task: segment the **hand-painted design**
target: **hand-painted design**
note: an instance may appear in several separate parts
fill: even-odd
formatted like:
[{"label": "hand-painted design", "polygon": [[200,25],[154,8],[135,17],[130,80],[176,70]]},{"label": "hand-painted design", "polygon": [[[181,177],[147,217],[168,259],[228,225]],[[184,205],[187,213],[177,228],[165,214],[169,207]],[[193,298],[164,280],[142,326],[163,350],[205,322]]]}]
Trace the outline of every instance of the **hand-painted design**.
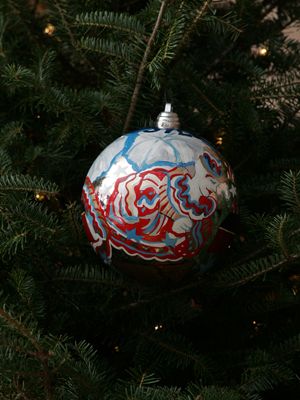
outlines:
[{"label": "hand-painted design", "polygon": [[138,256],[144,260],[175,261],[195,256],[207,241],[212,229],[212,217],[218,206],[218,196],[221,190],[230,201],[233,209],[234,186],[232,172],[226,161],[222,160],[209,143],[186,132],[174,129],[162,129],[154,128],[135,132],[121,137],[105,149],[92,165],[84,184],[82,197],[85,209],[83,216],[83,223],[89,239],[94,249],[107,263],[111,261],[113,248],[124,250],[129,256]]}]

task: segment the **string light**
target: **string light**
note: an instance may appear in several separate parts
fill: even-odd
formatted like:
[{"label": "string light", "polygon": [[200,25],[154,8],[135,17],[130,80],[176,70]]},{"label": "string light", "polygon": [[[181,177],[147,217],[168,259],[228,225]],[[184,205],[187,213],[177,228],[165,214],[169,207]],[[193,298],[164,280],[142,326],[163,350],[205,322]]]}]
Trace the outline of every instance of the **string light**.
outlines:
[{"label": "string light", "polygon": [[222,137],[218,137],[217,139],[216,137],[216,143],[217,145],[221,145],[223,140]]},{"label": "string light", "polygon": [[44,33],[50,35],[52,35],[55,29],[55,27],[53,26],[54,25],[48,24],[44,30]]},{"label": "string light", "polygon": [[37,192],[36,191],[35,196],[38,201],[42,201],[45,197],[45,195],[41,193]]},{"label": "string light", "polygon": [[259,55],[264,56],[265,56],[268,51],[268,47],[266,46],[264,46],[260,48],[259,51]]},{"label": "string light", "polygon": [[116,352],[119,352],[119,347],[117,346],[115,346],[114,349]]},{"label": "string light", "polygon": [[259,322],[255,321],[253,321],[253,323],[255,331],[257,331],[264,326],[264,323]]},{"label": "string light", "polygon": [[156,325],[154,329],[157,330],[162,328],[162,325],[157,325],[157,327]]}]

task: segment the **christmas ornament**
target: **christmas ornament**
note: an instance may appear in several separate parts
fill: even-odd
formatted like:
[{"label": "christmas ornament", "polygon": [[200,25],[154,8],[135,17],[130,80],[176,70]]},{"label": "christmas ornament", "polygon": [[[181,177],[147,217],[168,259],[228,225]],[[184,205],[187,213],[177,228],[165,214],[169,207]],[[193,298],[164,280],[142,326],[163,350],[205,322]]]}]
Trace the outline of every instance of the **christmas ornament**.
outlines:
[{"label": "christmas ornament", "polygon": [[234,234],[232,227],[237,217],[236,193],[233,172],[226,160],[205,140],[180,129],[177,115],[171,111],[171,105],[167,103],[165,111],[158,116],[157,127],[139,130],[122,136],[107,147],[98,157],[90,168],[83,187],[82,198],[85,210],[82,216],[83,222],[88,238],[97,254],[107,263],[135,279],[148,283],[173,282],[180,281],[196,264],[199,272],[199,266],[205,271],[212,263],[212,259],[226,250]]}]

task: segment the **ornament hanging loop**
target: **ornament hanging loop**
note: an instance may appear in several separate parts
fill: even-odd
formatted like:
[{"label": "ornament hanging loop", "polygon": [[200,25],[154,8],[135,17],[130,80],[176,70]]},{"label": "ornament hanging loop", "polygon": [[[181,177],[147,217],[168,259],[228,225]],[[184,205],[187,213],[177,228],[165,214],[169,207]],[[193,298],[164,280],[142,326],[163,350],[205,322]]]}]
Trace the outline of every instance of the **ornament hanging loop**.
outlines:
[{"label": "ornament hanging loop", "polygon": [[158,115],[156,125],[158,128],[162,129],[166,128],[167,129],[178,129],[180,128],[180,124],[178,115],[172,111],[172,108],[171,103],[166,103],[164,112],[162,112]]}]

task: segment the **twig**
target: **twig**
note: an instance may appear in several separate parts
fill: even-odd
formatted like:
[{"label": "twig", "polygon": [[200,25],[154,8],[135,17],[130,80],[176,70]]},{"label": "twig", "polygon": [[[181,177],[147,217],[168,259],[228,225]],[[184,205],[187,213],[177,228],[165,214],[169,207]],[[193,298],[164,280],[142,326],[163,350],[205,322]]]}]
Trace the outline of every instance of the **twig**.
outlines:
[{"label": "twig", "polygon": [[238,165],[234,167],[234,172],[235,172],[243,165],[253,156],[254,156],[254,150],[253,152],[247,155]]},{"label": "twig", "polygon": [[208,75],[215,67],[217,67],[220,62],[224,59],[226,55],[234,49],[236,45],[236,42],[232,42],[219,56],[219,57],[214,60],[201,74],[202,77],[204,77]]},{"label": "twig", "polygon": [[299,254],[294,254],[296,255],[289,255],[289,257],[283,260],[276,264],[266,268],[251,275],[237,281],[227,284],[223,282],[217,283],[214,284],[215,287],[232,287],[237,285],[246,283],[247,281],[255,279],[257,277],[270,271],[278,268],[294,260],[299,258]]},{"label": "twig", "polygon": [[161,24],[162,19],[165,11],[165,9],[170,0],[163,0],[154,29],[148,42],[144,55],[143,59],[140,65],[137,77],[136,85],[133,93],[130,106],[124,126],[123,130],[123,134],[127,133],[136,105],[142,82],[144,72],[148,57],[155,37]]},{"label": "twig", "polygon": [[38,351],[38,355],[34,356],[40,360],[42,365],[44,376],[44,384],[46,395],[47,400],[52,400],[51,389],[51,375],[49,371],[47,360],[50,356],[44,349],[32,333],[28,331],[25,327],[9,314],[0,307],[0,314],[8,323],[16,328],[25,336],[31,341]]},{"label": "twig", "polygon": [[257,256],[265,251],[269,249],[266,245],[258,249],[250,254],[246,255],[245,257],[230,265],[230,269],[240,265],[244,264],[253,258]]},{"label": "twig", "polygon": [[90,69],[94,71],[96,69],[95,68],[91,62],[82,51],[82,48],[78,45],[70,28],[64,15],[63,11],[60,6],[58,2],[58,1],[55,0],[54,2],[58,10],[62,20],[63,24],[67,30],[69,34],[73,47],[78,51],[86,63],[89,65]]},{"label": "twig", "polygon": [[0,338],[0,342],[5,346],[9,347],[14,350],[18,351],[36,358],[38,358],[38,353],[33,351],[27,350],[24,349],[19,346],[13,344],[5,341],[1,339]]},{"label": "twig", "polygon": [[39,352],[41,352],[45,350],[43,348],[34,336],[21,324],[9,314],[6,312],[1,308],[0,309],[0,316],[2,316],[5,320],[9,322],[9,324],[14,326],[15,327],[25,336],[29,338],[31,342],[32,342]]},{"label": "twig", "polygon": [[194,84],[187,79],[187,80],[190,84],[201,96],[221,117],[224,117],[225,115],[225,113],[217,108],[208,98],[209,97],[205,96],[203,92]]},{"label": "twig", "polygon": [[194,287],[204,285],[205,280],[204,278],[202,279],[196,280],[196,281],[192,283],[185,286],[174,289],[168,292],[163,293],[165,294],[155,296],[149,299],[141,300],[126,305],[113,310],[111,311],[114,312],[121,311],[129,309],[134,308],[143,304],[145,304],[161,300],[170,296],[173,296],[185,290],[188,290]]},{"label": "twig", "polygon": [[16,399],[20,398],[20,396],[26,400],[30,400],[28,396],[26,395],[25,391],[20,388],[18,384],[18,380],[15,384],[14,382],[14,387],[18,390],[19,394],[20,395],[18,395],[14,398]]},{"label": "twig", "polygon": [[203,6],[203,8],[199,11],[197,16],[192,23],[186,33],[183,37],[176,50],[176,54],[177,54],[182,46],[187,40],[188,38],[195,28],[197,24],[204,14],[209,6],[212,0],[207,0]]},{"label": "twig", "polygon": [[280,224],[278,232],[278,240],[281,247],[287,259],[289,259],[289,253],[285,245],[282,235],[283,226],[286,221],[287,221],[287,217],[284,217]]}]

